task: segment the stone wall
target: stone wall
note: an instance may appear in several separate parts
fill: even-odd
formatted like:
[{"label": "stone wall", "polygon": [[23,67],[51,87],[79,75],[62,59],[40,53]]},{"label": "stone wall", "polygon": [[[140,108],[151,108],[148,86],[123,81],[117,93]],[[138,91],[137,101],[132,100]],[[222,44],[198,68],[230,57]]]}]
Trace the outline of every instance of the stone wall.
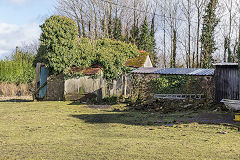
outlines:
[{"label": "stone wall", "polygon": [[64,78],[63,74],[59,74],[59,75],[52,77],[48,77],[47,90],[47,91],[46,95],[45,100],[54,101],[60,101],[64,100]]}]

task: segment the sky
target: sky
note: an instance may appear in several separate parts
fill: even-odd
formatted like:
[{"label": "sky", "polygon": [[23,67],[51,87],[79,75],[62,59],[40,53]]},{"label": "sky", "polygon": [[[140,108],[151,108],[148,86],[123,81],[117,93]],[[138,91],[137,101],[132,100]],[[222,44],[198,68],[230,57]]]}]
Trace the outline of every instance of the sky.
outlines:
[{"label": "sky", "polygon": [[39,26],[43,23],[46,18],[51,16],[54,12],[53,13],[55,2],[55,0],[0,0],[0,59],[4,59],[7,56],[11,55],[16,46],[20,46],[24,44],[29,44],[39,39],[41,32],[41,30]]}]

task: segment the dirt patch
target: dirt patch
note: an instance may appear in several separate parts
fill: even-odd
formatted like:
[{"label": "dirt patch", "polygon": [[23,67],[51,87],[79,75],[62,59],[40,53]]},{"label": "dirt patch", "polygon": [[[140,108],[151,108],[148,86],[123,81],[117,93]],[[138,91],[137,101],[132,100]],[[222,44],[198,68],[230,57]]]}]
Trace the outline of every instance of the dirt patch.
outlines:
[{"label": "dirt patch", "polygon": [[214,100],[202,99],[177,99],[150,99],[148,100],[143,102],[141,101],[137,101],[133,103],[129,103],[129,107],[132,109],[143,111],[157,112],[165,114],[180,112],[196,111],[201,110],[214,110],[225,111],[226,109],[227,108],[223,105],[225,104],[216,104],[212,101]]},{"label": "dirt patch", "polygon": [[194,122],[208,124],[225,124],[223,123],[230,124],[235,124],[237,123],[233,120],[234,118],[234,113],[199,113],[198,115],[194,116],[190,116],[186,118],[182,118],[176,119],[177,121],[185,123],[192,123]]},{"label": "dirt patch", "polygon": [[111,107],[111,105],[89,105],[84,107],[87,107],[85,108],[99,109],[110,109]]}]

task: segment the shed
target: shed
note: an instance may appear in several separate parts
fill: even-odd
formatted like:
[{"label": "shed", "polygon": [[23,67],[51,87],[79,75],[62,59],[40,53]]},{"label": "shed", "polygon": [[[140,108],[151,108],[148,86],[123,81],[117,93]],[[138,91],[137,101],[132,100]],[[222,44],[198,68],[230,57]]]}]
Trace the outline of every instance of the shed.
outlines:
[{"label": "shed", "polygon": [[[204,96],[204,97],[213,98],[214,87],[213,82],[213,78],[215,69],[190,68],[139,68],[131,72],[133,73],[131,74],[136,75],[141,77],[137,77],[146,79],[148,78],[152,79],[156,78],[160,76],[162,77],[175,76],[184,76],[191,77],[189,81],[188,80],[187,85],[184,86],[184,83],[181,83],[181,79],[179,82],[183,85],[182,91],[181,89],[179,89],[181,85],[174,86],[171,87],[171,84],[167,86],[170,86],[169,90],[158,92],[160,91],[154,92],[153,90],[153,94],[155,94],[155,97],[183,98],[190,97],[200,98]],[[178,84],[178,80],[173,83],[177,82],[176,83]],[[173,91],[171,88],[174,88]],[[140,76],[142,75],[145,77]],[[168,83],[168,79],[167,82],[165,83]],[[165,87],[162,88],[166,88],[166,86]],[[157,84],[159,83],[154,83]]]},{"label": "shed", "polygon": [[[68,69],[69,73],[78,73],[74,75],[80,74],[82,76],[66,77],[62,74],[57,75],[49,76],[44,64],[38,62],[36,70],[37,70],[36,75],[36,90],[34,94],[38,99],[51,100],[76,100],[80,99],[84,95],[91,94],[91,95],[95,94],[100,101],[103,97],[114,96],[123,96],[121,95],[127,96],[130,92],[130,88],[127,81],[130,81],[130,77],[126,74],[117,79],[112,80],[107,82],[104,77],[102,67],[98,65],[94,65],[88,68],[78,67],[74,66]],[[152,67],[153,65],[150,57],[148,52],[142,51],[138,51],[140,52],[139,56],[132,58],[128,59],[126,63],[127,67],[135,68],[142,67]],[[40,97],[40,93],[42,93]]]},{"label": "shed", "polygon": [[71,75],[69,77],[65,75],[61,74],[55,75],[49,75],[46,68],[44,64],[38,63],[36,70],[37,70],[36,75],[36,89],[34,95],[36,99],[43,100],[50,100],[54,101],[67,100],[75,100],[86,101],[86,99],[95,99],[99,101],[106,97],[111,96],[120,96],[127,93],[127,78],[122,77],[116,80],[112,80],[112,83],[108,82],[104,79],[102,68],[98,66],[92,66],[87,68],[77,67],[71,67],[69,70],[70,73],[74,73],[75,76]]},{"label": "shed", "polygon": [[215,74],[215,101],[218,102],[219,102],[223,99],[230,99],[235,100],[240,98],[239,95],[240,90],[239,89],[239,78],[238,63],[218,63],[213,65],[216,67]]},{"label": "shed", "polygon": [[65,79],[63,74],[53,75],[49,76],[46,68],[44,64],[38,63],[37,66],[36,71],[37,69],[36,76],[36,92],[37,90],[36,98],[38,99],[51,100],[75,100],[83,98],[85,95],[90,94],[95,94],[99,100],[100,99],[102,98],[102,92],[99,91],[104,87],[104,82],[102,70],[101,68],[96,68],[90,67],[86,68],[74,67],[70,68],[70,72],[82,74],[84,76],[78,76],[66,78]]}]

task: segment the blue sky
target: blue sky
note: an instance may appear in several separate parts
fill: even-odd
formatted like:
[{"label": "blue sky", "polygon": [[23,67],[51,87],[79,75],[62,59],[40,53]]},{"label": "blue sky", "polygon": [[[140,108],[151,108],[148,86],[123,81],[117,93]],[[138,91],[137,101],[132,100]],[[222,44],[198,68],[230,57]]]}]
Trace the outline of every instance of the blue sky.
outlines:
[{"label": "blue sky", "polygon": [[10,55],[16,46],[20,46],[23,44],[27,44],[32,42],[38,40],[41,32],[39,25],[43,23],[45,18],[51,16],[54,12],[54,8],[55,0],[0,0],[0,59],[2,59],[6,56]]}]

